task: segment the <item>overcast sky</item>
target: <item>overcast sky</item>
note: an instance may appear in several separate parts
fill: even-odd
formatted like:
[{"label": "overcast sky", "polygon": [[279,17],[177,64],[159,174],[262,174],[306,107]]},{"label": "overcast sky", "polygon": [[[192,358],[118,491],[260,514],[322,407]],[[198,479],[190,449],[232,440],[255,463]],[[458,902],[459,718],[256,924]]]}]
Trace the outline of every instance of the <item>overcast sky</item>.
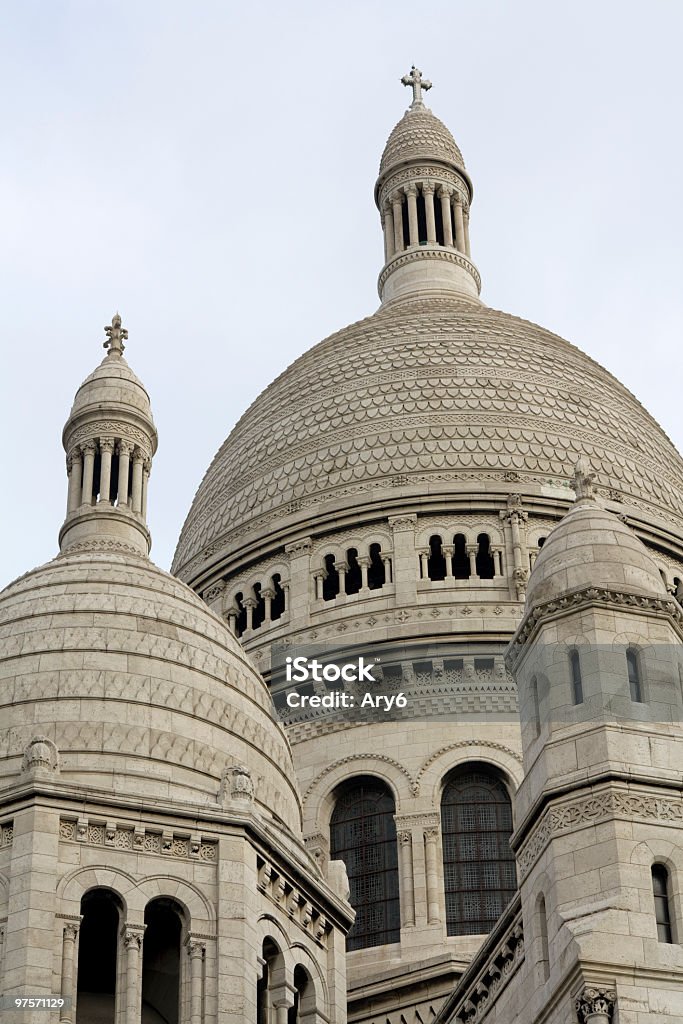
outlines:
[{"label": "overcast sky", "polygon": [[376,278],[382,262],[382,237],[372,193],[383,143],[410,100],[399,80],[414,61],[434,83],[427,102],[453,131],[475,185],[470,237],[487,304],[538,322],[577,344],[617,375],[655,415],[680,449],[683,445],[681,334],[683,323],[683,214],[681,100],[683,93],[683,4],[674,0],[588,2],[459,2],[255,2],[168,0],[3,0],[0,39],[0,215],[2,354],[0,422],[3,438],[0,585],[55,554],[67,496],[61,430],[77,386],[102,358],[103,326],[118,308],[130,333],[126,356],[151,393],[160,443],[149,488],[154,561],[168,568],[181,525],[209,460],[248,404],[295,357],[331,332],[377,308]]}]

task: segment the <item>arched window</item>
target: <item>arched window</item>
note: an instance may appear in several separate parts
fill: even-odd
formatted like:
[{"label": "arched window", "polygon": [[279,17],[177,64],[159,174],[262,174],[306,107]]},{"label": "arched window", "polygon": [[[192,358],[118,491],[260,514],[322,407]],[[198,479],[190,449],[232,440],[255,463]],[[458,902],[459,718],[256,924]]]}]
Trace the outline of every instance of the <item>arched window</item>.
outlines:
[{"label": "arched window", "polygon": [[247,626],[247,609],[243,602],[243,593],[237,593],[234,599],[237,611],[237,615],[235,623],[235,630],[238,637],[242,636]]},{"label": "arched window", "polygon": [[265,619],[265,600],[261,593],[262,589],[261,583],[254,583],[254,598],[256,602],[252,612],[252,628],[257,629],[261,626]]},{"label": "arched window", "polygon": [[96,1020],[105,1024],[114,1024],[116,993],[118,937],[124,919],[121,900],[109,889],[94,889],[84,895],[81,902],[82,919],[79,938],[77,986],[77,996],[79,1020]]},{"label": "arched window", "polygon": [[442,541],[441,537],[437,535],[433,535],[429,541],[430,553],[428,559],[428,577],[433,581],[437,581],[445,579],[446,573],[446,560],[442,550]]},{"label": "arched window", "polygon": [[538,547],[539,549],[543,547],[545,543],[547,537],[543,536],[538,538]]},{"label": "arched window", "polygon": [[271,578],[272,587],[274,594],[271,605],[271,620],[276,620],[281,617],[285,610],[285,591],[282,586],[280,573],[276,573]]},{"label": "arched window", "polygon": [[456,534],[453,539],[453,574],[456,579],[469,579],[471,572],[470,560],[467,552],[467,543],[464,534]]},{"label": "arched window", "polygon": [[482,934],[489,932],[516,891],[515,861],[510,845],[512,826],[511,801],[504,785],[494,770],[483,764],[471,764],[454,771],[444,788],[441,804],[447,935]]},{"label": "arched window", "polygon": [[332,600],[339,594],[340,586],[339,573],[335,566],[335,555],[329,554],[324,557],[324,566],[326,573],[323,583],[323,600]]},{"label": "arched window", "polygon": [[294,984],[293,1005],[288,1012],[288,1024],[302,1024],[306,1021],[310,1021],[319,1019],[316,1014],[315,995],[313,983],[307,970],[298,964],[294,969],[293,980]]},{"label": "arched window", "polygon": [[635,703],[643,703],[643,698],[642,681],[640,667],[640,659],[637,650],[629,648],[626,653],[627,669],[631,701]]},{"label": "arched window", "polygon": [[665,943],[673,943],[673,933],[669,886],[669,875],[666,867],[661,864],[653,864],[651,871],[658,941]]},{"label": "arched window", "polygon": [[142,1001],[142,1020],[178,1024],[180,1013],[179,1009],[180,993],[180,964],[183,911],[179,904],[169,898],[158,898],[150,902],[145,909],[145,931],[143,945],[141,997]]},{"label": "arched window", "polygon": [[494,565],[494,560],[490,548],[490,537],[486,534],[480,534],[477,539],[478,547],[476,558],[476,563],[477,575],[482,579],[493,579],[495,574]]},{"label": "arched window", "polygon": [[257,1024],[272,1024],[276,1017],[275,1002],[283,995],[287,995],[286,982],[286,970],[283,956],[278,946],[269,936],[264,941],[261,948],[262,972],[257,982],[257,1009],[256,1018]]},{"label": "arched window", "polygon": [[538,937],[539,943],[539,967],[542,981],[544,982],[548,980],[550,972],[547,915],[545,897],[540,895],[537,902]]},{"label": "arched window", "polygon": [[378,543],[372,543],[369,550],[370,562],[368,570],[368,585],[369,589],[379,589],[386,583],[386,568],[381,556],[381,545]]},{"label": "arched window", "polygon": [[361,568],[358,562],[358,552],[356,548],[347,549],[346,558],[348,569],[345,574],[345,593],[350,595],[358,593],[361,589],[362,585],[362,573]]},{"label": "arched window", "polygon": [[582,677],[580,660],[580,656],[578,650],[572,650],[569,655],[572,687],[572,698],[575,705],[583,703],[583,694]]},{"label": "arched window", "polygon": [[534,731],[534,734],[537,738],[540,734],[540,707],[537,676],[534,676],[530,683],[530,708],[531,720]]},{"label": "arched window", "polygon": [[396,829],[394,820],[395,804],[393,797],[385,784],[374,777],[360,777],[353,780],[339,792],[331,821],[331,858],[345,861],[350,887],[350,901],[356,912],[356,920],[347,938],[347,949],[352,950],[400,941],[399,879],[398,874]]}]

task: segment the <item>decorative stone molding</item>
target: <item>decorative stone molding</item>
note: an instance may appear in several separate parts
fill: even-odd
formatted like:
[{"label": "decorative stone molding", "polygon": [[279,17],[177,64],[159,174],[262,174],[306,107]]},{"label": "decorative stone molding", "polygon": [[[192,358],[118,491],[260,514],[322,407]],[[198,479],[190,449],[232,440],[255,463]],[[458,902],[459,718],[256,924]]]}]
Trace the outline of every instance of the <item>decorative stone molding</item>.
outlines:
[{"label": "decorative stone molding", "polygon": [[380,294],[387,280],[395,270],[402,266],[419,260],[430,259],[435,259],[456,264],[468,272],[474,280],[477,287],[477,292],[481,292],[481,278],[477,269],[467,256],[455,250],[434,245],[433,247],[416,248],[402,252],[390,260],[379,275],[377,287]]},{"label": "decorative stone molding", "polygon": [[197,837],[174,833],[149,830],[141,826],[127,826],[109,822],[93,821],[86,818],[77,819],[61,819],[59,830],[60,840],[70,842],[81,842],[90,846],[107,846],[116,850],[137,852],[150,855],[164,855],[176,858],[197,859],[208,862],[215,862],[217,858],[217,842]]},{"label": "decorative stone molding", "polygon": [[582,993],[576,998],[575,1006],[580,1024],[609,1024],[613,1019],[617,998],[616,990],[612,987],[602,986],[586,985]]},{"label": "decorative stone molding", "polygon": [[305,893],[277,866],[259,855],[257,859],[257,889],[282,911],[300,928],[322,947],[326,947],[328,935],[331,929],[319,904]]},{"label": "decorative stone molding", "polygon": [[0,827],[0,848],[5,848],[11,846],[13,842],[13,820],[4,822]]},{"label": "decorative stone molding", "polygon": [[492,950],[483,960],[482,966],[477,970],[473,966],[466,972],[453,997],[453,1012],[448,1014],[448,1019],[454,1024],[472,1024],[483,1019],[524,961],[525,947],[521,908],[518,897],[510,907],[505,916],[513,915],[500,935],[496,940]]},{"label": "decorative stone molding", "polygon": [[417,784],[407,769],[397,761],[385,755],[370,752],[353,754],[347,756],[327,765],[315,778],[310,784],[303,796],[302,803],[304,805],[312,792],[326,775],[344,765],[349,765],[359,760],[364,761],[384,763],[388,764],[397,770],[408,780],[412,794],[417,795]]},{"label": "decorative stone molding", "polygon": [[39,770],[56,773],[59,771],[59,759],[57,747],[50,739],[41,735],[33,737],[25,749],[22,760],[22,773]]},{"label": "decorative stone molding", "polygon": [[226,580],[220,580],[215,583],[206,590],[203,595],[203,598],[206,603],[210,604],[218,598],[225,592],[227,585]]},{"label": "decorative stone molding", "polygon": [[310,537],[308,537],[285,545],[285,554],[297,556],[309,553],[312,547],[312,541]]},{"label": "decorative stone molding", "polygon": [[246,809],[252,807],[254,796],[254,784],[250,769],[243,764],[235,763],[225,767],[222,774],[218,797],[218,802],[223,806],[233,803],[240,805]]}]

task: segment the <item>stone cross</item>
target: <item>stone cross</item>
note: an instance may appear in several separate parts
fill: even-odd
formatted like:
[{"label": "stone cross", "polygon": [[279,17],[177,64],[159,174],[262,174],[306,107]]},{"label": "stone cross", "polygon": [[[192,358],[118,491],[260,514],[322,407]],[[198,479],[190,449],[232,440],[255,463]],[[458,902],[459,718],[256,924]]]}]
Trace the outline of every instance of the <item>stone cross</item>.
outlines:
[{"label": "stone cross", "polygon": [[117,312],[112,319],[111,326],[105,326],[104,330],[107,336],[107,340],[103,343],[103,347],[109,350],[109,355],[115,353],[122,354],[125,347],[123,342],[128,339],[128,331],[121,326],[122,321],[119,313]]},{"label": "stone cross", "polygon": [[572,485],[575,491],[577,501],[595,498],[595,475],[591,470],[588,460],[582,454],[576,463]]},{"label": "stone cross", "polygon": [[428,80],[423,80],[422,76],[422,72],[413,65],[411,69],[411,74],[402,76],[401,81],[404,86],[411,86],[413,90],[413,101],[411,106],[423,105],[422,90],[426,91],[432,88],[432,83]]}]

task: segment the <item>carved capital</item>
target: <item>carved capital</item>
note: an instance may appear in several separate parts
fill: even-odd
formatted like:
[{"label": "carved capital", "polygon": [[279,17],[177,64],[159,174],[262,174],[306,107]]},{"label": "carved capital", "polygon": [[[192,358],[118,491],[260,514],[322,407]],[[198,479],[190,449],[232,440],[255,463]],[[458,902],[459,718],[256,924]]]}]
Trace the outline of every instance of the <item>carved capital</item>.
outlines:
[{"label": "carved capital", "polygon": [[581,994],[576,1000],[575,1005],[580,1024],[609,1024],[613,1019],[617,996],[616,990],[609,987],[587,985]]},{"label": "carved capital", "polygon": [[119,440],[117,447],[117,454],[120,456],[127,456],[129,459],[132,454],[135,446],[130,442],[123,440]]},{"label": "carved capital", "polygon": [[134,465],[144,463],[144,455],[139,447],[135,447],[132,460]]},{"label": "carved capital", "polygon": [[422,191],[423,195],[433,195],[435,191],[435,186],[433,182],[429,181],[422,182]]},{"label": "carved capital", "polygon": [[412,183],[404,186],[404,192],[407,197],[417,197],[417,186]]},{"label": "carved capital", "polygon": [[417,522],[417,518],[416,514],[408,514],[408,515],[389,517],[388,522],[391,529],[395,531],[406,530],[415,530]]},{"label": "carved capital", "polygon": [[444,185],[440,185],[437,191],[439,198],[445,198],[450,199],[453,193],[452,187]]},{"label": "carved capital", "polygon": [[64,941],[76,942],[75,941],[78,935],[79,927],[76,923],[70,923],[65,925],[63,929],[63,937]]},{"label": "carved capital", "polygon": [[95,455],[97,451],[97,443],[93,440],[87,440],[81,444],[81,450],[84,455]]},{"label": "carved capital", "polygon": [[206,949],[206,943],[194,938],[190,936],[187,943],[187,951],[190,959],[202,959]]},{"label": "carved capital", "polygon": [[409,830],[402,830],[397,833],[397,837],[399,844],[403,846],[407,846],[412,845],[412,832]]},{"label": "carved capital", "polygon": [[143,933],[144,932],[127,928],[125,929],[123,938],[125,950],[135,950],[140,951],[142,944]]},{"label": "carved capital", "polygon": [[100,453],[108,452],[113,454],[115,446],[114,438],[108,437],[102,437],[99,441]]}]

